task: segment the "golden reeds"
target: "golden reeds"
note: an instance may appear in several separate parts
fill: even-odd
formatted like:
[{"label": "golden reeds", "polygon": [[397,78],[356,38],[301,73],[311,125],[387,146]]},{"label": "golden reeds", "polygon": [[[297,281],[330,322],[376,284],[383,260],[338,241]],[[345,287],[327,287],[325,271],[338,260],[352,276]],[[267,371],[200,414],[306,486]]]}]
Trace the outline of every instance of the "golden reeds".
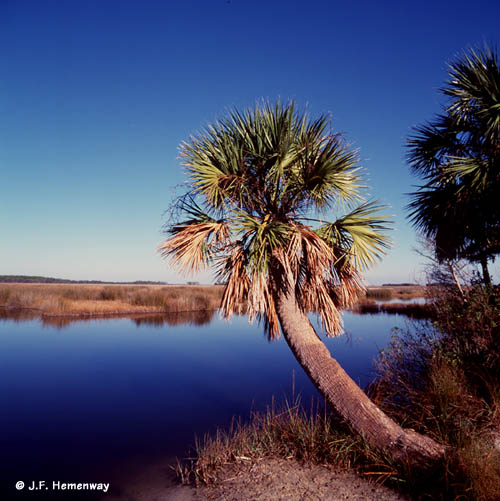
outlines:
[{"label": "golden reeds", "polygon": [[223,290],[222,286],[119,285],[55,284],[0,284],[0,307],[8,310],[31,309],[44,316],[65,316],[120,315],[128,314],[215,310],[219,308]]}]

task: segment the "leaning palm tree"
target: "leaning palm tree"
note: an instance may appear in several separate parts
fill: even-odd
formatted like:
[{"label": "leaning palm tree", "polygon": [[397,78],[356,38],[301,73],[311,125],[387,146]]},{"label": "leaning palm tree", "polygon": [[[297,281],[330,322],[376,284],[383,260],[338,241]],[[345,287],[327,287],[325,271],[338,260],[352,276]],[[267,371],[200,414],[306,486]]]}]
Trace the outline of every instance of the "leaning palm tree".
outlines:
[{"label": "leaning palm tree", "polygon": [[409,206],[411,220],[420,232],[435,241],[438,260],[463,258],[481,264],[484,284],[491,284],[488,264],[500,251],[500,205],[497,200],[500,187],[500,69],[495,51],[486,47],[482,50],[471,50],[449,66],[449,79],[442,92],[448,97],[449,101],[443,113],[427,124],[416,128],[416,133],[409,141],[408,161],[413,172],[423,178],[425,184],[412,194],[412,200]]},{"label": "leaning palm tree", "polygon": [[[443,456],[443,447],[433,441],[410,430],[404,430],[371,402],[331,355],[309,321],[307,312],[317,312],[326,335],[338,335],[343,331],[340,309],[352,305],[362,290],[361,273],[381,256],[389,244],[385,233],[388,223],[377,202],[363,202],[363,175],[355,153],[345,145],[340,135],[331,133],[329,120],[324,116],[314,121],[296,111],[292,102],[286,105],[264,103],[242,113],[235,111],[181,146],[181,157],[189,175],[188,192],[174,204],[186,219],[171,224],[168,230],[170,236],[158,249],[182,270],[195,272],[208,265],[215,267],[218,280],[226,284],[221,306],[222,315],[229,317],[243,305],[251,320],[261,319],[270,338],[277,338],[281,331],[300,364],[327,401],[368,443],[399,461],[410,459],[422,463],[431,463]],[[342,211],[341,216],[331,222],[324,219],[331,210]]]}]

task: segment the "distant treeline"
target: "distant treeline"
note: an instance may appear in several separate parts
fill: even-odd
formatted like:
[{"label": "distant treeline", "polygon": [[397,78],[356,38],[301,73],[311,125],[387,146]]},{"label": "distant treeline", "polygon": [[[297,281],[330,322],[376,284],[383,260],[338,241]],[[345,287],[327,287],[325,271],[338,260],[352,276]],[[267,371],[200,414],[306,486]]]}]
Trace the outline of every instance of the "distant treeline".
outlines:
[{"label": "distant treeline", "polygon": [[93,280],[72,280],[49,277],[14,275],[0,275],[0,283],[44,283],[67,284],[110,284],[133,285],[166,285],[168,282],[156,281],[145,281],[123,282],[108,282]]}]

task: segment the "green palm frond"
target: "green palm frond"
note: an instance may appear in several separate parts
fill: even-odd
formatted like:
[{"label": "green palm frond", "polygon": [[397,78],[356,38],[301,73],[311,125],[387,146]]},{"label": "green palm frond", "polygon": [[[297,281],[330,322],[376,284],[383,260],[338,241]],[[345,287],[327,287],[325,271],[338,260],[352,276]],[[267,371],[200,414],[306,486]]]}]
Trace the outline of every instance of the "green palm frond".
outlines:
[{"label": "green palm frond", "polygon": [[492,175],[496,175],[491,172],[489,162],[478,158],[450,157],[448,163],[443,168],[442,176],[443,182],[447,179],[455,179],[459,184],[456,191],[472,189],[478,191],[484,190],[490,183]]},{"label": "green palm frond", "polygon": [[468,123],[472,120],[481,122],[484,127],[485,137],[490,141],[500,139],[500,70],[495,50],[487,47],[481,50],[472,50],[460,59],[449,66],[450,83],[442,91],[453,99],[447,109],[448,113],[456,118],[459,125]]},{"label": "green palm frond", "polygon": [[360,270],[367,269],[383,256],[390,245],[390,239],[384,234],[389,229],[387,217],[379,214],[385,207],[380,205],[375,201],[365,203],[333,222],[326,223],[316,230],[317,234],[332,246],[339,254],[339,258],[346,258],[353,267]]},{"label": "green palm frond", "polygon": [[210,127],[207,136],[200,138],[192,138],[190,143],[182,143],[180,155],[189,174],[194,193],[200,193],[205,197],[209,204],[218,209],[229,199],[240,200],[245,193],[246,189],[245,177],[241,167],[244,161],[244,153],[239,145],[235,142],[230,134],[223,129],[219,131]]},{"label": "green palm frond", "polygon": [[263,218],[251,215],[242,211],[235,211],[233,218],[233,226],[235,233],[241,235],[240,240],[245,250],[247,258],[247,266],[253,271],[263,272],[268,269],[273,250],[286,244],[289,237],[290,227],[289,225],[273,218],[272,215],[267,215]]},{"label": "green palm frond", "polygon": [[304,200],[319,209],[361,201],[360,191],[366,187],[362,184],[361,169],[358,163],[357,152],[347,150],[341,146],[336,138],[330,138],[327,142],[309,149],[308,154],[304,156],[297,174],[293,188],[296,195],[297,200]]},{"label": "green palm frond", "polygon": [[408,149],[407,159],[410,165],[411,170],[416,174],[420,175],[425,179],[429,179],[436,175],[440,175],[442,165],[447,163],[450,156],[456,156],[458,152],[462,152],[462,156],[466,154],[467,145],[462,145],[457,139],[458,133],[455,129],[453,119],[444,115],[438,115],[432,123],[428,123],[415,128],[416,134],[410,137],[407,143]]}]

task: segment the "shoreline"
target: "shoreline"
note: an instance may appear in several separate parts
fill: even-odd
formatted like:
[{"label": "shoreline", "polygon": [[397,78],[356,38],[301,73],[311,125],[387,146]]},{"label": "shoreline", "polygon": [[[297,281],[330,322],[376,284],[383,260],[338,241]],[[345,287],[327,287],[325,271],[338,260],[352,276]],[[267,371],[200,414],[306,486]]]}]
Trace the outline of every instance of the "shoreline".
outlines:
[{"label": "shoreline", "polygon": [[185,286],[135,285],[55,284],[0,284],[0,306],[5,312],[24,309],[32,311],[43,317],[54,317],[78,318],[116,316],[127,316],[141,314],[169,314],[190,311],[205,311],[218,309],[222,298],[223,286],[209,286],[189,285]]},{"label": "shoreline", "polygon": [[[95,318],[107,318],[130,317],[138,315],[167,315],[207,312],[215,311],[220,308],[224,286],[220,285],[175,285],[49,284],[0,283],[0,309],[8,315],[22,310],[29,311],[43,319],[64,319],[85,320]],[[428,309],[426,305],[406,302],[415,298],[425,297],[427,290],[424,286],[368,287],[365,296],[359,298],[358,302],[345,311],[362,314],[369,313],[385,313],[404,314],[421,318],[428,316]],[[391,303],[379,304],[390,299]]]},{"label": "shoreline", "polygon": [[120,483],[118,492],[112,490],[105,498],[110,501],[148,501],[152,499],[160,501],[205,501],[222,499],[226,501],[298,501],[304,499],[323,501],[354,500],[379,501],[401,501],[410,499],[400,492],[380,484],[369,476],[361,474],[350,468],[280,457],[274,455],[247,460],[237,460],[223,465],[217,481],[212,485],[184,485],[176,478],[169,459],[160,459],[150,463],[127,468],[126,480]]}]

